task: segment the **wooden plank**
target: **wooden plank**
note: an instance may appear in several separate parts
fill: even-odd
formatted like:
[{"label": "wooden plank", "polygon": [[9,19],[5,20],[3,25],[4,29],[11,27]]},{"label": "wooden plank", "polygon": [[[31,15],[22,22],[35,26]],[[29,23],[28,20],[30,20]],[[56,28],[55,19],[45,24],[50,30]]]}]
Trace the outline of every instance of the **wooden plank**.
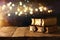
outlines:
[{"label": "wooden plank", "polygon": [[24,36],[26,32],[26,29],[29,27],[18,27],[15,32],[13,36],[11,37],[24,37]]},{"label": "wooden plank", "polygon": [[16,29],[16,27],[4,27],[0,29],[0,37],[11,37]]}]

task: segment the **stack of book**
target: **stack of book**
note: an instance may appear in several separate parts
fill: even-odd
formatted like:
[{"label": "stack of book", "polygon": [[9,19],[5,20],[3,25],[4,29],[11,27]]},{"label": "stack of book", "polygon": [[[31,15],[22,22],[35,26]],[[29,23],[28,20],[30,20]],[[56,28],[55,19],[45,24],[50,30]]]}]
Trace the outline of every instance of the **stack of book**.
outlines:
[{"label": "stack of book", "polygon": [[43,19],[39,18],[32,18],[32,22],[31,25],[35,25],[37,28],[37,32],[38,32],[51,33],[57,31],[57,18],[56,17],[52,17],[50,18],[41,18]]}]

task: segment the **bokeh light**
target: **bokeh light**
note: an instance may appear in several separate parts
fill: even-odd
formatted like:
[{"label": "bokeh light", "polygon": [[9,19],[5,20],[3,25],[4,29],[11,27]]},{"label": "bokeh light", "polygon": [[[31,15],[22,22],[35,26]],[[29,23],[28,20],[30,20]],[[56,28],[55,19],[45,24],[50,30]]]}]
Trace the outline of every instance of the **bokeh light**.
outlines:
[{"label": "bokeh light", "polygon": [[22,2],[19,2],[19,5],[22,6],[23,5]]},{"label": "bokeh light", "polygon": [[48,13],[51,13],[52,11],[53,10],[48,10]]},{"label": "bokeh light", "polygon": [[33,11],[30,11],[31,16],[33,13]]},{"label": "bokeh light", "polygon": [[8,12],[8,16],[11,16],[10,12],[9,14]]},{"label": "bokeh light", "polygon": [[12,7],[16,6],[14,5],[16,4],[12,4]]},{"label": "bokeh light", "polygon": [[19,12],[15,12],[15,15],[19,14],[17,13]]},{"label": "bokeh light", "polygon": [[38,12],[38,8],[36,8],[35,11]]},{"label": "bokeh light", "polygon": [[22,16],[20,15],[23,14],[23,12],[21,10],[20,13],[19,12],[18,16]]}]

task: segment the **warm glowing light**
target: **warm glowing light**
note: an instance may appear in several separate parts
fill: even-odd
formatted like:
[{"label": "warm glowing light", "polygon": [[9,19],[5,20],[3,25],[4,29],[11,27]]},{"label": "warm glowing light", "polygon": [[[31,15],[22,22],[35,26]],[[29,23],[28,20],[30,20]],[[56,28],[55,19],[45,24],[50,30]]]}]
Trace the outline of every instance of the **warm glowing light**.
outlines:
[{"label": "warm glowing light", "polygon": [[6,7],[6,5],[3,5],[2,8],[3,11]]},{"label": "warm glowing light", "polygon": [[39,8],[39,9],[43,9],[45,7],[42,6],[40,7]]},{"label": "warm glowing light", "polygon": [[12,9],[11,5],[10,7],[9,7],[11,11]]},{"label": "warm glowing light", "polygon": [[23,6],[22,2],[19,2],[20,7],[22,4]]},{"label": "warm glowing light", "polygon": [[12,2],[9,2],[9,4],[12,4]]},{"label": "warm glowing light", "polygon": [[10,6],[12,3],[13,2],[10,2],[6,4],[8,5],[6,6]]},{"label": "warm glowing light", "polygon": [[24,12],[27,12],[27,10],[24,10]]},{"label": "warm glowing light", "polygon": [[17,13],[19,12],[15,12],[15,15],[19,14]]},{"label": "warm glowing light", "polygon": [[37,12],[38,10],[36,7],[35,11]]},{"label": "warm glowing light", "polygon": [[17,10],[18,11],[20,11],[19,7]]},{"label": "warm glowing light", "polygon": [[23,7],[26,7],[26,5],[23,5]]},{"label": "warm glowing light", "polygon": [[22,11],[17,15],[20,16],[21,16],[22,12]]},{"label": "warm glowing light", "polygon": [[52,11],[53,10],[48,10],[48,13],[51,13]]},{"label": "warm glowing light", "polygon": [[13,8],[15,5],[16,4],[12,4]]},{"label": "warm glowing light", "polygon": [[8,15],[9,16],[11,16],[10,12]]},{"label": "warm glowing light", "polygon": [[9,2],[7,5],[8,6],[10,6]]},{"label": "warm glowing light", "polygon": [[29,8],[30,11],[33,11],[33,8]]},{"label": "warm glowing light", "polygon": [[28,11],[28,7],[25,7],[24,10],[24,12],[27,12]]},{"label": "warm glowing light", "polygon": [[28,10],[28,7],[25,7],[25,10]]},{"label": "warm glowing light", "polygon": [[40,12],[43,12],[43,8],[45,7],[42,6],[40,7],[39,8]]},{"label": "warm glowing light", "polygon": [[46,7],[43,8],[45,12],[47,9]]},{"label": "warm glowing light", "polygon": [[43,12],[43,9],[40,9],[40,12]]},{"label": "warm glowing light", "polygon": [[30,10],[30,14],[33,14],[32,10],[31,12]]}]

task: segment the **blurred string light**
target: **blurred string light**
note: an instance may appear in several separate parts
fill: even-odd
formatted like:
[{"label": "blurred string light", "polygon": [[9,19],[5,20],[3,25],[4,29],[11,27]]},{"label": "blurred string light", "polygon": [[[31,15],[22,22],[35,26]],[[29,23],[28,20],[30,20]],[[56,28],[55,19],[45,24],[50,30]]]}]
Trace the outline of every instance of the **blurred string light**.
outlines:
[{"label": "blurred string light", "polygon": [[39,9],[43,9],[45,7],[41,6],[40,5]]},{"label": "blurred string light", "polygon": [[13,2],[10,2],[6,4],[8,5],[6,6],[10,6],[12,3]]},{"label": "blurred string light", "polygon": [[[42,12],[45,11],[49,13],[53,12],[51,11],[53,10],[49,10],[47,7],[43,6],[39,6],[38,8],[35,8],[29,5],[29,6],[25,4],[24,4],[21,2],[19,2],[19,4],[20,6],[17,5],[16,8],[16,12],[14,11],[15,15],[19,15],[19,17],[22,13],[23,15],[23,11],[26,16],[28,12],[31,14],[33,14],[33,12],[38,12],[38,11]],[[6,11],[7,10],[8,10],[7,13],[10,13],[11,11],[14,12],[11,10],[14,10],[14,7],[16,5],[11,2],[7,3],[6,5],[2,5],[1,9],[2,8],[1,10],[3,10],[1,11],[5,13]],[[10,14],[7,15],[10,16]],[[33,5],[32,3],[31,5]],[[27,0],[27,1],[28,1],[29,0]],[[18,8],[17,9],[17,7],[18,7]],[[18,14],[18,12],[19,12],[19,13]]]},{"label": "blurred string light", "polygon": [[28,7],[25,7],[24,10],[24,12],[28,12]]},{"label": "blurred string light", "polygon": [[29,11],[31,12],[29,12],[32,16],[33,12],[33,8],[29,7]]},{"label": "blurred string light", "polygon": [[22,16],[20,15],[24,12],[20,11],[21,12],[17,15],[20,16]]},{"label": "blurred string light", "polygon": [[2,8],[3,11],[6,7],[6,5],[3,5]]},{"label": "blurred string light", "polygon": [[33,11],[33,8],[29,7],[29,10],[32,11]]},{"label": "blurred string light", "polygon": [[43,12],[43,9],[40,9],[40,12]]},{"label": "blurred string light", "polygon": [[16,6],[14,5],[16,4],[12,4],[12,7]]},{"label": "blurred string light", "polygon": [[10,5],[8,2],[7,6],[9,7]]},{"label": "blurred string light", "polygon": [[11,16],[11,14],[9,12],[7,16]]},{"label": "blurred string light", "polygon": [[15,12],[15,15],[19,14],[17,13],[19,12]]},{"label": "blurred string light", "polygon": [[48,13],[51,13],[52,11],[53,10],[48,10]]},{"label": "blurred string light", "polygon": [[33,11],[30,11],[31,16],[33,13]]},{"label": "blurred string light", "polygon": [[25,10],[28,10],[28,7],[25,7]]},{"label": "blurred string light", "polygon": [[45,10],[43,11],[47,11],[47,7],[42,8]]},{"label": "blurred string light", "polygon": [[38,8],[35,8],[35,11],[38,12]]},{"label": "blurred string light", "polygon": [[18,7],[17,11],[19,12],[20,10]]},{"label": "blurred string light", "polygon": [[23,7],[25,8],[26,6],[24,3]]},{"label": "blurred string light", "polygon": [[24,10],[24,12],[27,12],[27,10]]},{"label": "blurred string light", "polygon": [[19,2],[19,5],[22,6],[24,4],[21,2]]},{"label": "blurred string light", "polygon": [[9,2],[9,4],[12,4],[12,2]]},{"label": "blurred string light", "polygon": [[40,12],[43,12],[43,6],[42,6],[40,7],[39,8]]},{"label": "blurred string light", "polygon": [[9,9],[12,10],[12,6],[10,6]]}]

